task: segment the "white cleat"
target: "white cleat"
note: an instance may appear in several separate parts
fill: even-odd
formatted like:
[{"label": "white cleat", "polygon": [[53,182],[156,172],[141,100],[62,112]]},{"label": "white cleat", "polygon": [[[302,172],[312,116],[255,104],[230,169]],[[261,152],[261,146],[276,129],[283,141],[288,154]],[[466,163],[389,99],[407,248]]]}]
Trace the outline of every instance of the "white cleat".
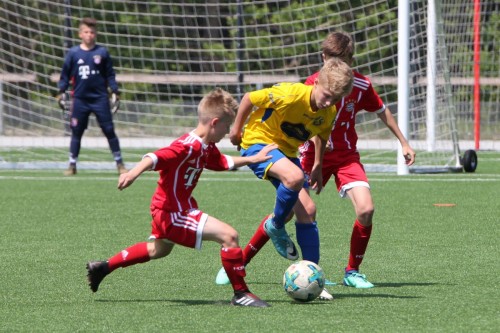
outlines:
[{"label": "white cleat", "polygon": [[323,300],[327,300],[329,301],[334,299],[332,295],[325,289],[323,289],[323,290],[319,296],[318,295],[318,299]]}]

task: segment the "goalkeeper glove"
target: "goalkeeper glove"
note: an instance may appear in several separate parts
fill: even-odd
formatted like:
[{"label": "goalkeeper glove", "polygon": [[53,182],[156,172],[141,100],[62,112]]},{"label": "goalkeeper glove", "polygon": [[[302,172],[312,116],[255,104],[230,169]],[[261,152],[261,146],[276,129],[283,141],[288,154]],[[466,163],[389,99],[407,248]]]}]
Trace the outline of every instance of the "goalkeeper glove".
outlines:
[{"label": "goalkeeper glove", "polygon": [[118,94],[113,92],[111,95],[110,100],[110,105],[111,111],[114,115],[115,114],[118,112],[120,105],[120,101],[119,96]]},{"label": "goalkeeper glove", "polygon": [[69,106],[69,99],[66,93],[62,92],[56,96],[56,97],[59,107],[64,111],[66,111]]}]

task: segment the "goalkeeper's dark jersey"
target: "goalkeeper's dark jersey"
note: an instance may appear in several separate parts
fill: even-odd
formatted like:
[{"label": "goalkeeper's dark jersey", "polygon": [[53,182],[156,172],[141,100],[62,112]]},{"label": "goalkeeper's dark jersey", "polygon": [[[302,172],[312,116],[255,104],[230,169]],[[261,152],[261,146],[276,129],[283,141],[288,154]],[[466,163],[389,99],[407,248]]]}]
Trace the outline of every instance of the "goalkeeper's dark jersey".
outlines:
[{"label": "goalkeeper's dark jersey", "polygon": [[107,88],[110,87],[113,92],[118,92],[118,86],[116,80],[111,58],[109,53],[105,47],[97,45],[91,50],[85,51],[79,46],[75,46],[71,48],[66,56],[63,66],[58,87],[61,92],[65,91],[72,85],[72,96],[76,98],[91,100],[103,98],[108,98],[108,93]]}]

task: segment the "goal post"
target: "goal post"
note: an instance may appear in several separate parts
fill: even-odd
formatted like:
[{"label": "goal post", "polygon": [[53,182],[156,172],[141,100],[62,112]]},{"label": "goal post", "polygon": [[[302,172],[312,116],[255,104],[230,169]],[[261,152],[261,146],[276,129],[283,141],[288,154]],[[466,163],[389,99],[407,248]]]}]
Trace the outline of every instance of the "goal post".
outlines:
[{"label": "goal post", "polygon": [[[215,87],[222,87],[238,97],[245,92],[283,81],[302,82],[322,65],[320,50],[321,42],[330,31],[341,30],[351,33],[356,43],[354,68],[370,78],[377,92],[396,117],[406,137],[417,152],[416,164],[408,169],[398,154],[399,142],[375,115],[362,111],[357,117],[358,147],[367,170],[403,174],[425,170],[451,170],[463,161],[459,151],[474,148],[473,77],[474,3],[469,0],[399,0],[257,1],[185,1],[179,2],[122,0],[57,1],[41,0],[3,0],[0,9],[0,168],[66,168],[70,138],[65,134],[65,123],[54,97],[67,46],[79,44],[77,26],[81,17],[92,16],[98,20],[98,43],[107,47],[112,57],[121,93],[121,108],[114,119],[126,164],[135,162],[145,151],[163,145],[197,125],[196,107],[203,95]],[[500,17],[495,1],[487,0],[480,5],[481,75],[481,149],[500,149],[498,127],[500,121],[499,54],[491,51],[500,45],[498,24]],[[115,169],[106,141],[92,116],[82,142],[79,169]],[[407,54],[407,77],[399,77],[404,68],[398,59]],[[404,38],[400,38],[402,17],[408,28]],[[441,11],[430,11],[432,2],[438,2]],[[227,140],[223,140],[222,149],[234,150]],[[438,37],[429,39],[432,27]],[[436,25],[428,26],[434,13]]]}]

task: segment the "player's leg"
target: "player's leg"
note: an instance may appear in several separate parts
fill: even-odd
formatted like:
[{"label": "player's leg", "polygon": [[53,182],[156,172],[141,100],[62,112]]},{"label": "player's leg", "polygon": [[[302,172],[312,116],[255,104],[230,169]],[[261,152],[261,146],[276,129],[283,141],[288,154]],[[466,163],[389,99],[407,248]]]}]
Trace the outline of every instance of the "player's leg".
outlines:
[{"label": "player's leg", "polygon": [[353,225],[353,230],[351,236],[350,251],[348,264],[345,270],[344,285],[359,288],[370,288],[374,285],[367,281],[365,275],[359,273],[359,267],[362,262],[370,239],[372,227],[372,222],[374,211],[374,206],[367,178],[363,168],[360,162],[356,161],[348,164],[340,169],[337,175],[341,183],[340,190],[341,196],[348,196],[352,202],[354,210],[356,214],[356,219]]},{"label": "player's leg", "polygon": [[[283,154],[278,148],[268,153],[272,159],[261,163],[251,164],[249,166],[258,178],[270,180],[273,185],[276,189],[276,198],[273,215],[269,217],[264,224],[265,230],[280,255],[288,259],[295,260],[298,256],[295,245],[288,235],[284,226],[287,218],[297,200],[304,178],[298,159],[292,159]],[[241,149],[242,156],[251,156],[256,154],[266,145],[262,144],[256,144],[246,149]]]},{"label": "player's leg", "polygon": [[[243,258],[243,262],[246,267],[257,253],[262,249],[269,239],[270,239],[265,230],[264,227],[265,222],[267,221],[271,214],[264,217],[260,223],[257,229],[243,250],[242,254]],[[216,276],[215,282],[219,285],[225,285],[230,283],[226,272],[223,266],[218,272]]]},{"label": "player's leg", "polygon": [[269,307],[267,303],[251,293],[244,279],[246,275],[242,252],[238,242],[238,233],[233,227],[213,217],[208,216],[203,229],[203,240],[215,241],[221,245],[221,249],[220,254],[223,267],[232,286],[234,291],[234,295],[231,301],[231,305],[241,306],[264,307]]},{"label": "player's leg", "polygon": [[70,124],[71,134],[69,152],[69,166],[67,170],[65,170],[64,175],[73,175],[77,173],[77,168],[76,166],[81,146],[81,140],[86,129],[88,124],[88,119],[90,114],[90,110],[87,104],[83,101],[78,99],[74,99],[72,103],[71,108]]},{"label": "player's leg", "polygon": [[[299,195],[299,199],[294,207],[294,211],[296,218],[295,226],[296,226],[297,243],[298,243],[302,253],[302,258],[313,262],[319,265],[320,253],[320,245],[319,232],[317,227],[317,223],[315,219],[316,215],[316,206],[309,194],[307,187],[302,189]],[[320,299],[327,300],[333,300],[333,297],[327,289],[325,288],[319,296]],[[333,284],[330,281],[329,284]]]},{"label": "player's leg", "polygon": [[156,239],[152,242],[140,242],[121,251],[105,261],[91,261],[87,263],[88,279],[89,285],[92,291],[96,292],[102,280],[109,274],[118,268],[124,268],[133,265],[150,261],[152,259],[157,259],[167,256],[171,251],[174,245],[173,243],[167,240]]},{"label": "player's leg", "polygon": [[97,120],[101,129],[103,133],[107,139],[109,147],[112,153],[117,166],[119,174],[127,172],[127,170],[124,165],[120,147],[119,139],[116,134],[114,127],[112,116],[109,107],[109,102],[106,98],[105,100],[101,100],[94,103],[94,108]]}]

